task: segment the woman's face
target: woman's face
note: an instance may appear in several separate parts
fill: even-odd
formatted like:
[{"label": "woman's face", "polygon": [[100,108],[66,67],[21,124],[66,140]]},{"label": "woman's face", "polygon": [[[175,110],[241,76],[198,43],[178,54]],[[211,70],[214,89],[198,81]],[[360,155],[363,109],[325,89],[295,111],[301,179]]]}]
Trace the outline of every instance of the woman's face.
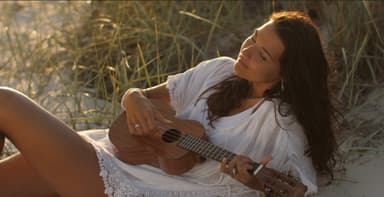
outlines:
[{"label": "woman's face", "polygon": [[280,73],[280,68],[279,59],[282,54],[284,50],[284,46],[274,29],[273,23],[270,21],[255,30],[250,36],[245,39],[241,46],[239,54],[234,66],[234,70],[235,74],[241,78],[245,79],[254,83],[269,83],[273,84],[280,81],[281,78]]}]

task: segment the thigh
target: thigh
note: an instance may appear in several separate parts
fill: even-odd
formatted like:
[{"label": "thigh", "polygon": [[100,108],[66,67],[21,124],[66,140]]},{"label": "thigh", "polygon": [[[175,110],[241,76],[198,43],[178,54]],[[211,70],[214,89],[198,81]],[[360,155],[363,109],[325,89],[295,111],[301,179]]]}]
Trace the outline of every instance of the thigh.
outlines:
[{"label": "thigh", "polygon": [[102,179],[99,175],[100,171],[96,154],[93,146],[59,119],[38,105],[32,100],[21,93],[12,89],[0,88],[0,129],[15,145],[24,157],[36,170],[38,174],[45,179],[60,196],[105,196],[104,191],[104,187]]},{"label": "thigh", "polygon": [[5,197],[9,196],[28,197],[45,197],[52,196],[50,197],[58,196],[45,179],[42,178],[36,171],[24,158],[20,153],[18,153],[0,161],[0,196]]}]

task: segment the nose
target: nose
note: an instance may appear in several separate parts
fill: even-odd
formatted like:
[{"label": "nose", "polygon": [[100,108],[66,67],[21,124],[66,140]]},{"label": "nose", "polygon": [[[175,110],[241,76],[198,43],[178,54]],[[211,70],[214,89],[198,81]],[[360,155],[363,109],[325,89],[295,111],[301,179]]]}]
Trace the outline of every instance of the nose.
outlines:
[{"label": "nose", "polygon": [[248,41],[244,47],[243,50],[248,50],[252,49],[256,47],[256,43],[251,42],[253,41]]},{"label": "nose", "polygon": [[248,53],[253,53],[251,52],[255,50],[255,44],[252,43],[252,44],[244,46],[244,47],[241,51],[241,53],[247,56],[250,54]]}]

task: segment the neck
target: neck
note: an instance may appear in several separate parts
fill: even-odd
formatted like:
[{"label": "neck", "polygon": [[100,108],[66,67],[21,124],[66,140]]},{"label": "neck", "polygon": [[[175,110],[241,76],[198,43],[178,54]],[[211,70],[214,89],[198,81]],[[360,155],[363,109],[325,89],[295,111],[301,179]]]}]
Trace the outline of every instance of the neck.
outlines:
[{"label": "neck", "polygon": [[249,96],[250,99],[254,99],[263,97],[264,92],[268,89],[272,88],[274,84],[275,83],[263,83],[251,82],[251,86]]}]

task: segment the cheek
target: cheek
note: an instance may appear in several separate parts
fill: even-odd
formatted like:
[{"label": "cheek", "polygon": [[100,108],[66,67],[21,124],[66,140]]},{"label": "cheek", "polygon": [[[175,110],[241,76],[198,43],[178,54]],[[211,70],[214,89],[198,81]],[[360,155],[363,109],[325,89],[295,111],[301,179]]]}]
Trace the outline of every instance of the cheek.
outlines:
[{"label": "cheek", "polygon": [[270,72],[266,72],[265,77],[265,81],[267,82],[271,82],[279,79],[279,75],[278,72],[274,71],[268,71]]},{"label": "cheek", "polygon": [[279,76],[279,72],[275,69],[273,69],[264,65],[258,65],[254,64],[249,70],[250,70],[249,75],[252,79],[253,77],[253,81],[266,82],[272,81],[276,80]]}]

